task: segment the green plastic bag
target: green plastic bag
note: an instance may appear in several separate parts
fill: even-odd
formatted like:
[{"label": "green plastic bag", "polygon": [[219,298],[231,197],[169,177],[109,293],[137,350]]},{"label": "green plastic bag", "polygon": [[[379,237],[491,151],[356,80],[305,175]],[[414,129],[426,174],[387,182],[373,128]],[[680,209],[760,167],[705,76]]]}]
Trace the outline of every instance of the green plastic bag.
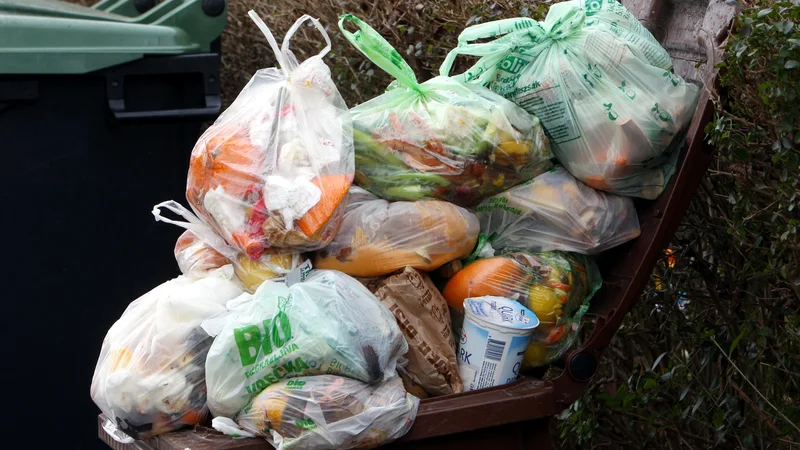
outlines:
[{"label": "green plastic bag", "polygon": [[289,285],[271,280],[263,282],[252,296],[245,294],[228,303],[229,315],[202,323],[204,330],[215,339],[209,350],[205,365],[208,406],[214,416],[232,417],[268,386],[289,378],[329,374],[345,376],[367,383],[374,383],[394,377],[398,359],[408,351],[408,345],[392,313],[358,281],[338,271],[319,270],[310,272],[306,280]]},{"label": "green plastic bag", "polygon": [[[622,195],[652,199],[658,197],[674,171],[681,139],[681,132],[693,117],[699,89],[673,73],[669,55],[631,13],[615,0],[575,0],[552,5],[544,22],[540,23],[528,18],[507,19],[469,27],[459,35],[459,44],[447,57],[440,70],[441,75],[448,75],[457,54],[482,56],[476,64],[455,79],[484,85],[540,118],[558,159],[577,178],[594,188]],[[499,37],[491,42],[474,44],[470,41]]]},{"label": "green plastic bag", "polygon": [[[342,15],[339,25],[346,38],[375,64],[396,79],[383,94],[351,109],[353,120],[356,167],[356,183],[378,196],[390,200],[442,199],[464,206],[475,203],[538,175],[552,166],[550,148],[539,120],[511,102],[481,86],[464,83],[445,77],[436,77],[420,85],[411,69],[394,48],[374,30],[355,16]],[[346,30],[345,24],[353,24],[359,29],[354,34]]]}]

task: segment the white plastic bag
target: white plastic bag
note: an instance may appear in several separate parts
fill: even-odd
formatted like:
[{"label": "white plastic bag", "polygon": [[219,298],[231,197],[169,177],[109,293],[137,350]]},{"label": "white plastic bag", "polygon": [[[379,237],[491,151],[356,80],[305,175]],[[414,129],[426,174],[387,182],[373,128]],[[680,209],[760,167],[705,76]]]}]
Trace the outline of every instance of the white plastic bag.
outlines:
[{"label": "white plastic bag", "polygon": [[[253,260],[229,245],[201,220],[177,202],[169,200],[158,204],[153,207],[152,213],[157,220],[187,229],[178,239],[174,251],[175,258],[183,274],[201,276],[208,271],[221,267],[227,264],[232,264],[236,275],[247,291],[252,293],[265,280],[282,278],[300,264],[300,253],[281,254],[268,249],[257,260]],[[168,219],[162,215],[162,207],[187,220],[183,221]]]},{"label": "white plastic bag", "polygon": [[475,209],[481,224],[481,231],[494,249],[517,248],[537,252],[559,250],[587,254],[596,254],[635,238],[641,233],[633,199],[594,190],[577,180],[560,165],[550,171],[538,176],[532,180],[486,200]]},{"label": "white plastic bag", "polygon": [[[693,117],[699,89],[673,73],[669,55],[631,13],[615,0],[578,1],[573,0],[552,5],[545,20],[540,23],[528,18],[505,19],[469,27],[460,34],[458,46],[449,54],[441,68],[442,75],[448,73],[457,54],[482,56],[479,62],[456,79],[484,85],[534,114],[541,120],[560,162],[575,176],[589,186],[622,195],[653,199],[659,195],[674,171],[681,139],[679,135]],[[495,39],[485,43],[468,43],[486,38]]]},{"label": "white plastic bag", "polygon": [[243,297],[229,307],[233,310],[221,321],[211,321],[203,327],[216,338],[209,351],[206,366],[209,406],[215,416],[233,417],[255,396],[268,386],[284,379],[302,376],[328,374],[342,375],[371,384],[394,376],[398,358],[407,352],[408,346],[392,314],[359,282],[340,271],[313,270],[306,280],[291,285],[270,281],[264,282],[253,296]]},{"label": "white plastic bag", "polygon": [[104,340],[92,381],[91,397],[106,416],[115,423],[120,430],[134,438],[143,439],[201,422],[207,413],[204,374],[204,363],[212,340],[200,326],[202,321],[226,313],[226,302],[242,294],[231,265],[210,271],[202,278],[180,276],[157,287],[131,303],[121,317],[109,330]]},{"label": "white plastic bag", "polygon": [[419,399],[406,392],[398,376],[374,385],[368,385],[356,380],[330,375],[290,379],[270,386],[263,391],[237,415],[235,421],[243,430],[227,427],[215,420],[214,427],[227,434],[263,436],[278,450],[301,449],[305,450],[362,449],[374,448],[392,441],[404,435],[412,425],[418,409]]},{"label": "white plastic bag", "polygon": [[[281,249],[286,253],[314,250],[323,247],[332,239],[339,227],[344,209],[342,205],[354,175],[353,135],[350,114],[321,58],[331,49],[329,37],[317,20],[305,15],[298,19],[286,35],[280,48],[269,29],[254,12],[249,14],[264,34],[275,54],[279,67],[259,70],[233,103],[199,139],[192,152],[187,183],[187,198],[193,209],[229,243],[256,262],[269,247]],[[309,19],[323,37],[327,46],[318,54],[299,64],[288,46],[291,38]]]}]

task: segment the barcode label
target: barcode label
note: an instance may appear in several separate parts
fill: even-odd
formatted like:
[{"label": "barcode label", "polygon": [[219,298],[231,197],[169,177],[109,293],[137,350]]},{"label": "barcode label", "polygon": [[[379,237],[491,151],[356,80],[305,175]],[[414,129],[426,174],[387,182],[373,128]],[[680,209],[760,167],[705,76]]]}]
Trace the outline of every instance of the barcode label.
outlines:
[{"label": "barcode label", "polygon": [[484,358],[489,360],[500,361],[504,353],[506,342],[492,339],[488,339],[486,350]]}]

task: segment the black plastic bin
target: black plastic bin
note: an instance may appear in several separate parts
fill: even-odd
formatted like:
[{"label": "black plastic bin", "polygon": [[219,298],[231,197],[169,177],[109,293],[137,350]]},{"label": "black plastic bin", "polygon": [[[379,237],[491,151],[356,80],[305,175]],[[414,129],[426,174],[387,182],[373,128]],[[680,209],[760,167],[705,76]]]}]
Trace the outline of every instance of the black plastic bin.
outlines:
[{"label": "black plastic bin", "polygon": [[87,419],[98,414],[88,392],[104,335],[132,300],[179,273],[171,251],[180,232],[179,228],[156,223],[150,212],[154,204],[167,199],[184,200],[189,154],[205,123],[219,115],[219,32],[203,51],[171,55],[139,56],[131,61],[87,73],[0,73],[0,139],[3,157],[0,194],[5,261],[1,291],[6,337],[0,346],[4,370],[2,380],[5,426],[33,448],[105,448],[96,435],[96,424]]}]

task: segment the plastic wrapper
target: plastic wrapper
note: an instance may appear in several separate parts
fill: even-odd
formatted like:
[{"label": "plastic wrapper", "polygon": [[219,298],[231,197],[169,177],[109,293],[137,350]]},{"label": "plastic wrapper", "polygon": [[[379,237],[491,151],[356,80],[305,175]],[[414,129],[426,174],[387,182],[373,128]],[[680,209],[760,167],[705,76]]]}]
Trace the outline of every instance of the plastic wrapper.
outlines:
[{"label": "plastic wrapper", "polygon": [[587,254],[597,254],[639,236],[640,230],[636,209],[632,199],[594,190],[577,180],[561,166],[557,167],[523,184],[483,201],[475,210],[481,224],[481,230],[495,250],[507,248],[520,248],[536,252],[558,250]]},{"label": "plastic wrapper", "polygon": [[[380,197],[391,200],[441,199],[465,206],[502,191],[551,167],[551,150],[538,119],[496,94],[480,86],[466,84],[444,77],[437,77],[420,84],[408,64],[376,31],[352,15],[344,15],[338,23],[346,38],[375,64],[396,79],[385,93],[352,109],[356,160],[356,183]],[[360,30],[352,34],[345,29],[345,23],[353,23]]]},{"label": "plastic wrapper", "polygon": [[[354,167],[351,120],[349,112],[330,76],[330,71],[321,59],[330,49],[329,38],[318,21],[307,16],[301,17],[288,32],[280,48],[264,23],[251,11],[251,16],[264,34],[273,50],[280,67],[258,70],[233,103],[201,137],[192,151],[187,182],[187,198],[193,208],[220,236],[254,261],[258,261],[268,248],[280,249],[285,253],[308,251],[324,247],[336,234],[344,212],[343,203],[353,179]],[[323,36],[327,45],[320,53],[299,64],[289,48],[289,40],[306,20],[311,20]]]},{"label": "plastic wrapper", "polygon": [[564,252],[549,252],[535,253],[519,250],[507,250],[503,255],[477,260],[454,275],[446,284],[443,294],[453,314],[453,328],[460,327],[463,322],[463,303],[465,299],[486,296],[497,296],[516,300],[535,313],[540,322],[534,331],[524,357],[522,368],[527,369],[548,364],[559,358],[575,342],[580,321],[588,308],[590,299],[601,285],[600,275],[594,261],[582,255]]},{"label": "plastic wrapper", "polygon": [[201,327],[202,321],[224,314],[226,302],[240,295],[242,291],[235,279],[232,266],[228,265],[208,272],[203,278],[180,276],[157,287],[131,303],[120,318],[109,330],[104,340],[91,385],[91,397],[106,416],[115,423],[119,430],[136,439],[144,439],[189,425],[200,423],[206,416],[206,386],[204,380],[204,364],[212,339]]},{"label": "plastic wrapper", "polygon": [[179,238],[175,244],[174,255],[180,269],[183,274],[202,274],[221,267],[225,265],[231,264],[231,261],[205,242],[195,233],[187,229]]},{"label": "plastic wrapper", "polygon": [[330,375],[298,378],[271,385],[252,400],[243,411],[236,416],[235,421],[247,435],[238,431],[239,435],[264,436],[276,450],[301,449],[305,450],[362,449],[374,448],[399,438],[409,430],[416,416],[420,399],[406,393],[399,378],[395,377],[374,385],[369,385],[356,380]]},{"label": "plastic wrapper", "polygon": [[[673,73],[670,56],[632,14],[615,0],[581,1],[573,0],[552,5],[544,22],[540,23],[528,18],[507,19],[469,27],[460,34],[458,47],[449,54],[441,68],[442,75],[448,73],[457,54],[482,56],[480,60],[457,79],[486,86],[540,118],[557,157],[572,174],[591,187],[622,195],[652,199],[659,196],[675,169],[682,133],[694,114],[699,89]],[[469,42],[488,38],[495,40],[477,44]]]},{"label": "plastic wrapper", "polygon": [[453,394],[461,392],[463,388],[457,365],[455,344],[448,305],[427,274],[407,266],[402,272],[390,276],[380,282],[374,292],[376,296],[394,315],[409,345],[409,352],[404,356],[408,361],[406,371],[412,381],[432,396]]},{"label": "plastic wrapper", "polygon": [[[152,213],[157,221],[161,221],[179,226],[187,230],[179,237],[174,250],[175,258],[183,274],[194,274],[199,275],[227,264],[232,264],[236,276],[248,292],[254,292],[258,286],[266,280],[282,278],[300,264],[300,253],[280,253],[268,248],[257,260],[253,260],[230,245],[216,234],[209,226],[181,205],[174,201],[165,201],[154,206]],[[162,215],[161,208],[172,212],[187,220],[183,221],[168,219]]]},{"label": "plastic wrapper", "polygon": [[354,186],[350,191],[350,196],[343,223],[338,234],[328,246],[317,253],[315,268],[338,270],[354,276],[367,277],[386,275],[408,266],[427,271],[431,271],[452,260],[465,257],[474,249],[479,231],[478,221],[474,214],[467,210],[445,201],[423,200],[412,202],[390,202],[378,198],[363,189]]},{"label": "plastic wrapper", "polygon": [[206,372],[209,408],[215,416],[233,417],[256,395],[272,384],[292,377],[328,374],[341,375],[371,384],[394,376],[398,358],[408,352],[408,346],[391,312],[357,281],[339,271],[311,271],[306,280],[290,285],[272,281],[265,281],[252,296],[246,295],[229,304],[232,312],[222,319],[206,322],[203,327],[216,338],[208,353]]}]

